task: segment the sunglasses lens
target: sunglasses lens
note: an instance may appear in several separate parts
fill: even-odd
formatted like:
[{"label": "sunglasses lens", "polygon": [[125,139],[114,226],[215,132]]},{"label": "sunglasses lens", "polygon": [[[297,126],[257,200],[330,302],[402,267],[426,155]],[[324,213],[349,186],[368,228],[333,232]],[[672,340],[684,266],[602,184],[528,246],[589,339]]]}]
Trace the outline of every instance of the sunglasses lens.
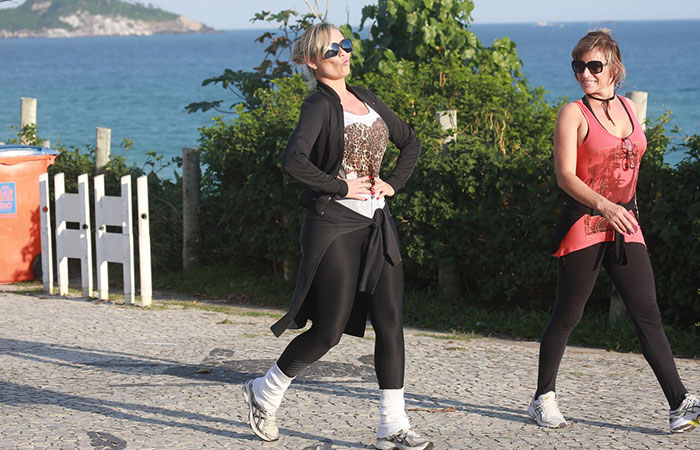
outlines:
[{"label": "sunglasses lens", "polygon": [[337,43],[333,43],[328,46],[328,48],[324,54],[324,59],[332,58],[338,55],[340,48],[338,44]]},{"label": "sunglasses lens", "polygon": [[341,41],[339,45],[346,53],[350,53],[353,51],[353,47],[352,42],[349,38],[346,38]]},{"label": "sunglasses lens", "polygon": [[333,43],[329,44],[326,51],[323,55],[324,59],[333,58],[339,54],[340,49],[347,53],[351,53],[353,49],[352,42],[349,38],[345,38],[339,43]]},{"label": "sunglasses lens", "polygon": [[584,72],[586,67],[586,63],[584,61],[576,60],[575,60],[571,62],[571,64],[572,68],[575,73],[582,73]]},{"label": "sunglasses lens", "polygon": [[603,69],[604,64],[600,61],[590,61],[586,64],[590,72],[594,74],[601,73]]}]

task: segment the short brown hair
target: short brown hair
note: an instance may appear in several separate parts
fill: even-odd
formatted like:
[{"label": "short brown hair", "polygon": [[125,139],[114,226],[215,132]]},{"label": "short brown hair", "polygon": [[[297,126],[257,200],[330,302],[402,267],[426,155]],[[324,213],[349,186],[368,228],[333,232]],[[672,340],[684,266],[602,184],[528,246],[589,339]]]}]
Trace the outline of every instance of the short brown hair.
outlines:
[{"label": "short brown hair", "polygon": [[605,28],[588,32],[584,37],[579,40],[572,51],[572,59],[579,60],[586,54],[598,49],[605,55],[607,59],[604,63],[611,65],[611,69],[615,86],[619,87],[624,80],[626,72],[617,42],[612,38],[609,29]]}]

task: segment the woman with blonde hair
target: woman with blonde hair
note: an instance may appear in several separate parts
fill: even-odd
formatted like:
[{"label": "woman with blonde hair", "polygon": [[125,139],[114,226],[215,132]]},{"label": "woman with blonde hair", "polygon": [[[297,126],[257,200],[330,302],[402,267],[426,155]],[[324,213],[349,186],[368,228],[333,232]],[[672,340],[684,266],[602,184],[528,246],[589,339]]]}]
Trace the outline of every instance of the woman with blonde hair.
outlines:
[{"label": "woman with blonde hair", "polygon": [[582,99],[565,105],[560,111],[555,125],[554,146],[555,169],[558,184],[569,196],[562,209],[556,224],[553,254],[558,257],[558,273],[556,299],[552,315],[541,339],[537,390],[527,412],[539,425],[554,428],[566,427],[567,423],[558,408],[555,391],[555,381],[568,337],[581,318],[584,307],[592,291],[601,266],[606,270],[621,296],[634,323],[644,356],[652,368],[670,406],[670,431],[676,433],[689,430],[697,426],[700,413],[700,399],[689,394],[681,382],[663,326],[656,298],[654,278],[639,220],[636,198],[636,189],[640,164],[647,143],[643,130],[636,117],[637,107],[632,101],[616,94],[615,89],[624,80],[625,70],[619,48],[607,29],[587,33],[573,48],[571,66],[584,95]]},{"label": "woman with blonde hair", "polygon": [[[271,327],[277,337],[288,328],[302,328],[310,318],[313,326],[292,340],[266,375],[244,383],[243,394],[249,410],[250,425],[257,436],[266,441],[274,441],[280,438],[275,416],[284,393],[296,375],[309,365],[319,359],[338,343],[343,333],[363,337],[368,314],[376,334],[375,349],[375,367],[380,393],[376,449],[428,449],[433,445],[412,430],[404,406],[404,348],[402,315],[403,293],[403,273],[397,230],[385,200],[405,185],[415,166],[421,149],[414,131],[367,88],[347,86],[345,78],[349,75],[352,44],[333,24],[321,23],[309,27],[295,44],[292,58],[295,63],[305,65],[318,86],[303,102],[298,123],[287,144],[282,160],[283,168],[306,187],[300,201],[307,209],[300,236],[301,256],[295,289],[288,313]],[[393,170],[384,180],[380,175],[383,155],[389,140],[401,151]]]}]

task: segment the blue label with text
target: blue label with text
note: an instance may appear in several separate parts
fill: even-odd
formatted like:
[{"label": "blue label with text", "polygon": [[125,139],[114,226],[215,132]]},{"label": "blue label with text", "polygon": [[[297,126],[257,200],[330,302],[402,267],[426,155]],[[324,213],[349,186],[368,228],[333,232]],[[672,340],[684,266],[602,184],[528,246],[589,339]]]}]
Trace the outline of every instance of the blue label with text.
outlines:
[{"label": "blue label with text", "polygon": [[0,184],[0,216],[5,215],[12,215],[16,214],[17,209],[16,198],[16,190],[14,182],[4,182]]}]

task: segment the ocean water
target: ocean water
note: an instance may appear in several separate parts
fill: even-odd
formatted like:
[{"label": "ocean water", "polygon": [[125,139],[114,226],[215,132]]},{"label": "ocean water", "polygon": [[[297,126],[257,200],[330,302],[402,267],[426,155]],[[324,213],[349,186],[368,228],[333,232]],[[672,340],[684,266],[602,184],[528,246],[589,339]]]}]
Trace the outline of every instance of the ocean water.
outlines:
[{"label": "ocean water", "polygon": [[[182,147],[198,145],[199,127],[208,125],[217,112],[187,114],[184,107],[194,101],[223,99],[226,108],[237,99],[234,95],[218,86],[200,86],[203,79],[218,75],[226,68],[250,70],[264,58],[263,46],[254,41],[262,30],[234,30],[219,34],[201,35],[163,35],[147,37],[98,37],[67,39],[0,39],[0,142],[15,136],[10,126],[18,127],[20,97],[38,98],[37,120],[39,135],[51,141],[81,148],[95,143],[95,127],[106,127],[112,129],[112,154],[124,154],[120,145],[125,137],[133,140],[133,148],[124,153],[128,160],[142,165],[147,151],[154,150],[168,159],[181,154]],[[695,71],[700,54],[700,21],[658,21],[596,24],[589,23],[492,25],[474,25],[472,29],[486,46],[495,38],[507,36],[515,42],[523,64],[523,71],[531,86],[543,86],[549,101],[558,102],[564,95],[573,100],[581,95],[569,65],[571,48],[586,31],[603,25],[611,29],[621,48],[628,75],[620,93],[641,89],[649,93],[648,117],[655,119],[666,110],[672,110],[673,125],[679,126],[684,134],[700,133],[700,84]],[[683,154],[673,153],[666,158],[671,164],[681,159]]]}]

